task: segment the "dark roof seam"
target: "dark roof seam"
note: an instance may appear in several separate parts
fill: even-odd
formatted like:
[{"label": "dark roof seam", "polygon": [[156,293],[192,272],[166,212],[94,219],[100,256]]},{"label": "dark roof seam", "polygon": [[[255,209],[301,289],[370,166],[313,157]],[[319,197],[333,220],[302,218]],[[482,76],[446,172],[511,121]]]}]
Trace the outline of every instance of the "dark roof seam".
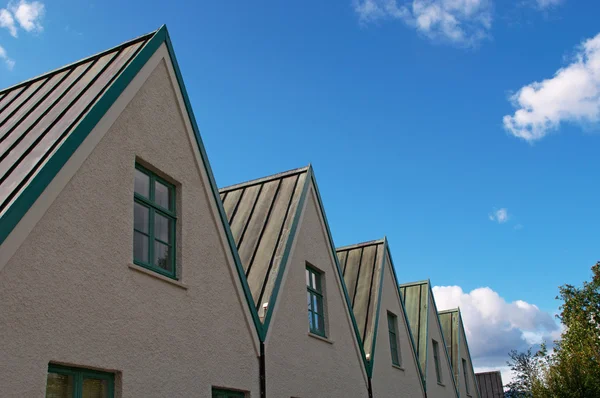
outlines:
[{"label": "dark roof seam", "polygon": [[368,324],[369,314],[369,310],[372,297],[372,292],[374,279],[375,271],[377,263],[378,255],[377,250],[376,248],[371,275],[370,285],[369,290],[369,294],[367,303],[366,314],[365,319],[366,319],[365,323],[363,337],[364,335],[366,340],[366,333]]},{"label": "dark roof seam", "polygon": [[275,203],[279,195],[283,179],[278,181],[277,187],[272,199],[264,222],[261,228],[258,239],[249,262],[248,267],[246,274],[249,275],[252,267],[262,239],[265,231],[269,223],[271,214]]},{"label": "dark roof seam", "polygon": [[[254,214],[254,211],[259,200],[260,196],[262,192],[263,185],[262,184],[259,188],[259,192],[257,194],[253,204],[249,215],[244,225],[244,227],[240,236],[239,242],[237,244],[238,251],[239,253],[243,240],[243,239]],[[246,278],[248,275],[247,269],[246,268],[245,272]]]},{"label": "dark roof seam", "polygon": [[[361,248],[360,256],[358,266],[357,275],[355,283],[353,296],[352,301],[352,309],[354,309],[355,300],[357,292],[358,285],[360,278],[360,272],[362,264],[362,260],[364,252],[364,248]],[[363,338],[364,340],[364,335]]]},{"label": "dark roof seam", "polygon": [[342,276],[345,277],[345,274],[347,266],[348,259],[350,252],[350,250],[349,249],[346,253],[346,256],[344,261],[344,265],[342,273]]},{"label": "dark roof seam", "polygon": [[[72,73],[76,69],[71,69],[45,94],[17,121],[14,124],[0,139],[0,143],[2,142],[19,126],[36,110],[38,106],[46,100]],[[41,119],[54,107],[55,103],[52,103],[49,108],[42,112],[42,116],[38,117],[38,121]],[[28,128],[26,133],[25,131],[23,134],[24,136],[29,130]],[[55,101],[59,101],[62,96]],[[82,75],[86,73],[87,69],[86,70]],[[76,82],[72,83],[76,85]],[[72,85],[68,87],[70,89]],[[37,124],[37,121],[33,124]],[[51,78],[47,80],[51,80]]]},{"label": "dark roof seam", "polygon": [[266,284],[272,269],[274,262],[277,249],[280,243],[288,216],[290,213],[291,205],[292,205],[300,177],[300,175],[298,174],[295,181],[287,208],[280,229],[271,257],[267,271],[262,286],[260,294],[258,300],[255,304],[258,308],[262,302],[265,290]]},{"label": "dark roof seam", "polygon": [[[25,177],[11,193],[0,207],[0,213],[4,210],[5,205],[9,203],[17,192],[19,192],[46,159],[63,140],[66,135],[72,130],[74,126],[78,124],[81,119],[94,105],[97,101],[112,84],[129,64],[137,55],[144,46],[140,45],[133,54],[129,57],[85,108],[56,140]],[[98,79],[106,70],[124,49],[120,48],[118,52],[86,86],[77,96],[60,115],[56,120],[60,120],[66,113]],[[47,132],[55,123],[46,130]]]},{"label": "dark roof seam", "polygon": [[234,218],[237,213],[239,206],[243,198],[246,191],[246,189],[244,188],[241,193],[234,207],[234,209],[229,220],[230,226],[233,221]]},{"label": "dark roof seam", "polygon": [[[37,94],[41,89],[45,87],[45,85],[51,80],[49,79],[45,79],[43,83],[38,86],[27,98],[23,101],[9,114],[3,119],[0,122],[0,127],[2,126],[16,114],[23,106],[29,102],[31,98]],[[3,111],[0,111],[0,115],[1,113]]]},{"label": "dark roof seam", "polygon": [[139,37],[91,56],[79,60],[67,65],[65,65],[54,70],[35,77],[31,79],[24,81],[10,87],[0,90],[0,94],[4,94],[24,86],[32,84],[44,78],[50,78],[66,70],[75,68],[90,61],[99,59],[108,54],[115,51],[120,51],[127,47],[128,47],[142,41],[146,41],[157,32],[155,30],[154,32],[148,33]]},{"label": "dark roof seam", "polygon": [[27,90],[27,86],[24,86],[19,92],[4,105],[0,108],[0,114],[6,109],[14,102]]},{"label": "dark roof seam", "polygon": [[[89,86],[89,84],[96,81],[92,80],[64,109],[54,119],[50,124],[28,147],[11,166],[4,175],[0,176],[0,186],[20,164],[25,157],[30,154],[35,147],[45,136],[51,128],[52,128],[80,97],[80,95],[84,93]],[[37,125],[70,91],[91,68],[94,63],[92,63],[75,81],[71,83],[67,89],[43,112],[41,116],[36,119],[34,123],[27,128],[11,145],[4,153],[0,154],[0,162],[2,162],[16,147],[24,138],[30,134]],[[3,206],[0,206],[0,213],[3,209]]]}]

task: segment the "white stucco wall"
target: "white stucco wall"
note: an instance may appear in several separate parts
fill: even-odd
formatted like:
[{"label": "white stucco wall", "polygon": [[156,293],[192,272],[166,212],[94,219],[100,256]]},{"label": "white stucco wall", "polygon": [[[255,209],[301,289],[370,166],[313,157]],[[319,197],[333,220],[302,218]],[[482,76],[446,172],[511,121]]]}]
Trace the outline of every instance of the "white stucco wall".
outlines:
[{"label": "white stucco wall", "polygon": [[[267,397],[291,397],[306,398],[329,397],[367,397],[367,383],[366,376],[341,289],[330,246],[325,233],[312,186],[307,197],[302,219],[297,232],[296,242],[287,265],[265,344],[266,355]],[[325,273],[325,298],[328,342],[309,336],[307,301],[307,292],[305,275],[306,261]]]},{"label": "white stucco wall", "polygon": [[[210,397],[212,385],[248,390],[257,398],[259,378],[256,335],[248,321],[247,304],[240,299],[239,281],[232,268],[231,257],[223,243],[222,226],[217,219],[205,177],[199,168],[196,143],[191,140],[188,121],[183,120],[172,82],[172,68],[156,54],[166,54],[164,44],[138,76],[151,75],[49,207],[11,258],[0,269],[0,393],[1,397],[44,397],[48,363],[53,362],[117,372],[117,397]],[[164,177],[178,184],[177,194],[178,258],[184,288],[132,269],[134,163],[138,157],[160,171]],[[14,235],[5,242],[15,245],[18,240]],[[103,132],[94,130],[88,140]],[[8,247],[1,247],[1,251],[9,253]]]},{"label": "white stucco wall", "polygon": [[[453,398],[458,396],[452,379],[453,376],[445,350],[445,344],[441,334],[441,330],[434,303],[430,292],[429,297],[428,333],[429,331],[427,352],[428,354],[426,384],[428,398]],[[440,366],[442,374],[442,384],[437,382],[433,350],[433,339],[438,342],[439,356]]]},{"label": "white stucco wall", "polygon": [[[386,254],[386,262],[384,266],[384,276],[380,311],[375,351],[372,380],[373,396],[377,398],[408,397],[425,397],[418,369],[418,363],[410,342],[409,331],[400,302],[400,297],[393,276],[390,263]],[[392,363],[389,339],[387,316],[388,311],[397,316],[397,333],[401,358],[401,367],[396,367]]]}]

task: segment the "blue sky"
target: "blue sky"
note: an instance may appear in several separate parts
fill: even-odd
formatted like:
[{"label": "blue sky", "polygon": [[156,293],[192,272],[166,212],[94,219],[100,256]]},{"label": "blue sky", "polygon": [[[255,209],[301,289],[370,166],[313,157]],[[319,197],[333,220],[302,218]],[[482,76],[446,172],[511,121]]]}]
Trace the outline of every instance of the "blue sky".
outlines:
[{"label": "blue sky", "polygon": [[[448,305],[473,306],[467,321],[491,323],[474,289],[486,287],[501,299],[490,311],[506,320],[490,324],[517,330],[520,336],[549,333],[539,331],[559,306],[555,299],[558,285],[586,280],[591,266],[598,258],[598,224],[600,217],[597,150],[600,146],[597,124],[600,113],[600,38],[593,40],[599,32],[600,3],[593,1],[524,0],[515,2],[480,0],[362,0],[283,2],[206,2],[98,1],[0,2],[0,66],[0,88],[10,85],[104,49],[167,24],[218,184],[222,186],[313,163],[336,245],[343,245],[388,236],[401,282],[430,278],[435,286],[459,286],[458,296],[440,298]],[[531,314],[544,318],[538,325],[522,326],[511,318],[519,300],[536,306]],[[502,361],[482,360],[481,366]]]}]

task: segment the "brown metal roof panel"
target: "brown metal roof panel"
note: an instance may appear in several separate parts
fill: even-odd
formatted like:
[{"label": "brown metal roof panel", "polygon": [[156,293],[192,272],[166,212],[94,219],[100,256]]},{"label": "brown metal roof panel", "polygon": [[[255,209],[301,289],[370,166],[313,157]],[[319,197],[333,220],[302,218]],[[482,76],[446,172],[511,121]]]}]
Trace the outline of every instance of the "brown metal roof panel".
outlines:
[{"label": "brown metal roof panel", "polygon": [[346,263],[348,251],[342,251],[337,253],[339,263],[342,270],[342,274],[345,275]]},{"label": "brown metal roof panel", "polygon": [[355,250],[350,250],[348,253],[348,257],[346,261],[346,269],[344,277],[348,293],[353,309],[355,304],[354,301],[357,283],[363,252],[363,247]]},{"label": "brown metal roof panel", "polygon": [[0,113],[3,112],[3,109],[8,106],[11,102],[17,98],[25,88],[26,87],[19,87],[17,88],[6,93],[7,94],[1,98],[3,99],[0,99]]},{"label": "brown metal roof panel", "polygon": [[380,300],[379,293],[379,288],[381,281],[381,273],[383,272],[381,260],[383,256],[384,244],[377,245],[377,250],[374,270],[372,275],[371,288],[368,301],[365,330],[364,347],[367,352],[371,353],[373,340],[376,327],[376,309]]},{"label": "brown metal roof panel", "polygon": [[[0,178],[1,192],[18,190],[31,177],[38,167],[68,135],[89,109],[105,90],[140,47],[143,43],[138,43],[122,50],[119,54],[111,53],[99,58],[59,101],[40,123],[23,138],[20,143],[11,149],[11,153],[0,164],[0,172],[4,174]],[[11,166],[6,170],[7,165]],[[1,195],[0,200],[4,199]]]},{"label": "brown metal roof panel", "polygon": [[240,202],[241,197],[244,190],[240,188],[240,190],[228,192],[228,193],[221,194],[221,198],[223,202],[225,212],[227,216],[229,222],[231,225],[231,221]]},{"label": "brown metal roof panel", "polygon": [[19,110],[22,105],[28,102],[31,96],[35,95],[38,90],[49,80],[47,79],[42,79],[33,83],[29,86],[25,88],[19,96],[4,107],[0,112],[0,125],[4,123],[4,121],[10,117]]},{"label": "brown metal roof panel", "polygon": [[[290,198],[285,213],[281,213],[277,210],[276,217],[283,217],[283,222],[278,232],[276,230],[272,232],[278,234],[273,254],[270,259],[270,266],[262,282],[262,291],[257,301],[257,308],[270,301],[271,294],[275,285],[276,280],[279,273],[283,256],[295,215],[298,210],[298,206],[305,186],[307,173],[305,172],[294,177],[290,177],[289,182],[294,182],[293,193]],[[265,262],[267,257],[263,257]],[[258,279],[256,283],[261,283]],[[284,200],[281,204],[285,204]]]},{"label": "brown metal roof panel", "polygon": [[377,246],[371,246],[364,249],[358,274],[353,302],[354,302],[353,308],[359,330],[364,341],[366,334],[366,329],[368,318],[368,309],[370,294],[372,289],[373,277],[376,266],[377,252]]},{"label": "brown metal roof panel", "polygon": [[[228,217],[231,217],[230,224],[231,230],[237,247],[239,247],[240,241],[248,223],[262,186],[258,185],[247,188],[244,188],[241,194],[241,198],[235,210],[236,213],[228,214]],[[242,262],[245,271],[247,268],[249,264]]]}]

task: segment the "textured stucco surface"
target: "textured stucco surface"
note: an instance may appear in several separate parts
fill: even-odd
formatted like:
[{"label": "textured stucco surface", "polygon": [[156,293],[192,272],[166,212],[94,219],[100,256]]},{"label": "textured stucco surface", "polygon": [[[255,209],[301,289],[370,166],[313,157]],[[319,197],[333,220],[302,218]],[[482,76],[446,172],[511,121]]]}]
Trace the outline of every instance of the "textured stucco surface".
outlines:
[{"label": "textured stucco surface", "polygon": [[[265,345],[266,353],[267,397],[298,397],[302,398],[331,397],[367,397],[366,379],[355,337],[347,312],[347,308],[339,285],[331,249],[323,228],[313,190],[311,185],[297,234],[295,245],[286,269]],[[324,272],[326,313],[327,321],[326,334],[333,344],[308,336],[308,317],[305,272],[306,262]]]},{"label": "textured stucco surface", "polygon": [[[431,293],[429,295],[428,333],[427,366],[426,385],[428,398],[439,398],[443,397],[450,398],[457,397],[457,393],[453,381],[453,376],[445,349],[445,344],[442,338],[438,317]],[[442,374],[442,384],[437,383],[433,349],[433,339],[438,342],[440,366]]]},{"label": "textured stucco surface", "polygon": [[[211,384],[248,390],[258,397],[259,374],[254,335],[247,322],[247,304],[240,299],[231,265],[219,235],[221,227],[213,215],[206,186],[200,174],[193,147],[178,105],[165,61],[161,61],[146,82],[40,220],[0,273],[0,385],[2,397],[44,397],[48,362],[54,362],[120,372],[117,385],[122,385],[122,397],[210,397]],[[134,164],[137,156],[177,185],[177,245],[181,280],[188,290],[128,268],[132,261]]]},{"label": "textured stucco surface", "polygon": [[[375,351],[372,380],[373,396],[379,398],[404,397],[424,397],[424,392],[422,386],[416,358],[410,342],[409,330],[404,317],[404,313],[401,307],[399,294],[392,274],[391,267],[386,255],[384,267],[384,276],[380,311]],[[388,328],[387,315],[388,311],[397,316],[397,332],[402,370],[392,365]]]}]

